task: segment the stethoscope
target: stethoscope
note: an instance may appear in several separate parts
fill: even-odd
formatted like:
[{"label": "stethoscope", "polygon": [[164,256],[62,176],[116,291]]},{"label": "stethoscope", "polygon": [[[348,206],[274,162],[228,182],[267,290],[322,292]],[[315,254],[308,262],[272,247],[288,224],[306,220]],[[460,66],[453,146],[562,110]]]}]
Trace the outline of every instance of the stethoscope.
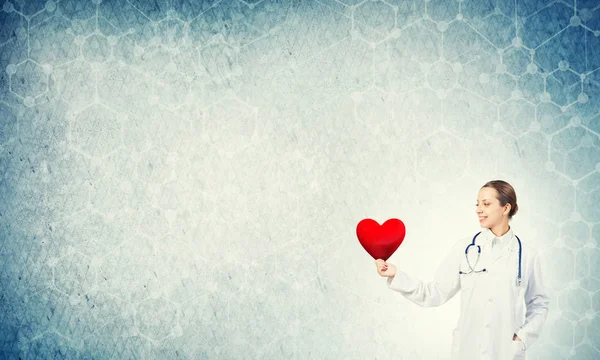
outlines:
[{"label": "stethoscope", "polygon": [[[478,232],[473,238],[472,243],[467,246],[465,250],[465,255],[467,263],[469,267],[470,271],[468,272],[459,271],[459,274],[465,274],[485,272],[488,271],[484,268],[481,270],[476,270],[474,269],[479,261],[481,252],[481,246],[475,244],[476,237],[482,232]],[[518,270],[517,285],[521,287],[521,269],[522,247],[521,242],[519,238],[515,235],[518,241],[519,245],[519,257]],[[474,265],[472,266],[468,257],[469,249],[473,246],[477,246],[477,258]]]}]

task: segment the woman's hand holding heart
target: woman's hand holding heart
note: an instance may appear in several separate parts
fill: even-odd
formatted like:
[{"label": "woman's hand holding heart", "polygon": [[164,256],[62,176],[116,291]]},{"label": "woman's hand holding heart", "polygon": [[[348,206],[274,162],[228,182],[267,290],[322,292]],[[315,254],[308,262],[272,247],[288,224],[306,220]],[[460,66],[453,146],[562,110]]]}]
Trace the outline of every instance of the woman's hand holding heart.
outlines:
[{"label": "woman's hand holding heart", "polygon": [[388,263],[382,259],[378,259],[375,261],[378,273],[383,277],[394,277],[396,273],[396,268],[394,264]]}]

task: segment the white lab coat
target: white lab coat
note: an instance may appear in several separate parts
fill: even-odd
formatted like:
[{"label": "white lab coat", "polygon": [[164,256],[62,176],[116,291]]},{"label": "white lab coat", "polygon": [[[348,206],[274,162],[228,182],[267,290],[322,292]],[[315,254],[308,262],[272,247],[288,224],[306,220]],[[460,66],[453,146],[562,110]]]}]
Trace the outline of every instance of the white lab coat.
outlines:
[{"label": "white lab coat", "polygon": [[[411,301],[422,307],[441,306],[461,290],[460,318],[453,334],[453,343],[451,351],[451,359],[456,360],[484,359],[495,360],[526,359],[527,350],[538,338],[547,317],[549,302],[549,297],[543,282],[540,263],[540,257],[537,251],[527,245],[527,240],[520,236],[522,244],[522,287],[517,287],[519,244],[510,227],[508,235],[508,244],[495,254],[490,251],[491,241],[495,235],[488,229],[484,229],[475,241],[481,248],[481,256],[476,268],[475,263],[477,250],[475,246],[469,249],[471,263],[477,271],[486,268],[486,272],[459,275],[459,271],[466,272],[470,271],[465,258],[465,249],[471,242],[475,232],[469,237],[458,241],[440,265],[432,282],[426,283],[414,278],[399,270],[394,277],[387,278],[387,284],[390,289],[399,292]],[[515,332],[522,342],[512,340]]]}]

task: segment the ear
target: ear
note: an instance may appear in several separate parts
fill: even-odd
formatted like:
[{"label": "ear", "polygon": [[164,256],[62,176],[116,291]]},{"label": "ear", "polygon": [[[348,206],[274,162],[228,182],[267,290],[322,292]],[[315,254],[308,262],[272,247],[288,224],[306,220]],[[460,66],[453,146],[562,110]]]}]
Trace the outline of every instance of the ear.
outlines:
[{"label": "ear", "polygon": [[509,214],[512,207],[510,203],[507,203],[505,206],[505,210],[503,211],[503,215],[507,215]]}]

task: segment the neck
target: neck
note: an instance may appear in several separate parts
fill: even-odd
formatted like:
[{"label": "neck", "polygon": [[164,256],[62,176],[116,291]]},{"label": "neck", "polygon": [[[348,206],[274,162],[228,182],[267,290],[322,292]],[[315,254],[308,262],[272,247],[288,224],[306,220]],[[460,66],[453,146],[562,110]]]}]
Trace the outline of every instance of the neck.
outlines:
[{"label": "neck", "polygon": [[507,222],[503,222],[503,223],[496,225],[490,228],[490,229],[492,232],[496,237],[500,237],[504,235],[509,231],[510,227]]}]

